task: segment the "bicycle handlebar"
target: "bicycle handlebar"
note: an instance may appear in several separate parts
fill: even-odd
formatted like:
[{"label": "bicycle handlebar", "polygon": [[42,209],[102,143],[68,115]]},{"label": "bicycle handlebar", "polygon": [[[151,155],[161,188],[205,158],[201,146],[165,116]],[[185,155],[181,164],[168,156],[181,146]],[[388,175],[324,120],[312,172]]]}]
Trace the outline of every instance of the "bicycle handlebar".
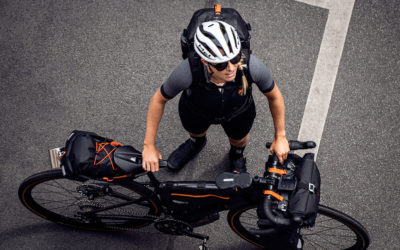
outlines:
[{"label": "bicycle handlebar", "polygon": [[[289,144],[290,150],[294,150],[309,149],[314,148],[316,147],[316,143],[312,141],[300,142],[301,141],[292,140],[288,140]],[[268,149],[271,147],[272,143],[273,142],[268,142],[267,141],[266,146]]]}]

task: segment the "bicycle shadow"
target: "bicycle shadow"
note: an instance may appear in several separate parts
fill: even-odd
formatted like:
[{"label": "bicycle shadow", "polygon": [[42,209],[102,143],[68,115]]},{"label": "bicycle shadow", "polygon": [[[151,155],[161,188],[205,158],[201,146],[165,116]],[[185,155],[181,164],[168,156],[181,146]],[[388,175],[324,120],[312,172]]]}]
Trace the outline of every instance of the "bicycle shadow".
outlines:
[{"label": "bicycle shadow", "polygon": [[[29,249],[39,249],[43,248],[50,249],[54,246],[58,249],[84,249],[90,247],[90,249],[108,249],[104,242],[112,244],[118,243],[119,246],[125,246],[124,249],[165,249],[170,250],[179,249],[183,246],[198,246],[201,242],[194,239],[182,236],[174,236],[163,234],[150,227],[145,231],[139,230],[131,231],[109,232],[98,232],[76,229],[57,224],[44,222],[23,226],[0,232],[0,246],[7,248],[7,242],[14,241],[9,243],[16,249],[19,249],[20,247],[29,245]],[[232,246],[221,247],[220,242],[216,239],[210,239],[209,246],[224,250],[232,249]],[[255,248],[245,241],[235,245],[235,249],[246,249],[250,250]],[[40,235],[45,235],[47,242],[32,242],[35,241],[40,241]],[[16,240],[20,245],[14,243]],[[40,247],[36,247],[40,243]]]},{"label": "bicycle shadow", "polygon": [[[105,232],[88,231],[79,229],[72,228],[57,224],[44,222],[23,226],[0,232],[0,241],[2,246],[6,246],[6,243],[10,241],[14,242],[18,239],[17,241],[24,245],[42,237],[45,236],[46,239],[45,246],[48,247],[52,245],[63,248],[63,246],[71,249],[75,248],[79,249],[89,245],[93,247],[97,246],[102,248],[101,242],[118,242],[118,244],[129,244],[131,249],[160,249],[151,247],[154,246],[154,242],[168,242],[168,236],[161,233],[150,227],[143,229],[133,231]],[[19,247],[14,245],[17,249]],[[34,244],[38,244],[36,241]]]},{"label": "bicycle shadow", "polygon": [[230,168],[229,167],[229,153],[226,153],[219,163],[217,163],[211,167],[209,167],[205,169],[196,176],[197,179],[205,180],[210,181],[214,181],[216,178],[216,176],[223,172],[231,172]]}]

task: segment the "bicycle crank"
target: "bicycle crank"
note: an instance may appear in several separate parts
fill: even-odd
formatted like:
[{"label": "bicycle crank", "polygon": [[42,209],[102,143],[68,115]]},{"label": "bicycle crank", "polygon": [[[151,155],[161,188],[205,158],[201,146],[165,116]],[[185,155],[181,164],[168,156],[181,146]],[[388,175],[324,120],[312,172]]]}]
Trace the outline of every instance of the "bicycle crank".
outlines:
[{"label": "bicycle crank", "polygon": [[185,235],[185,232],[191,232],[193,231],[193,227],[187,223],[185,222],[169,218],[164,218],[166,219],[162,219],[155,221],[154,225],[156,229],[164,233],[174,235]]},{"label": "bicycle crank", "polygon": [[161,219],[154,222],[154,225],[156,229],[164,233],[174,235],[183,235],[203,240],[204,241],[203,245],[205,246],[205,242],[209,239],[209,236],[195,233],[193,231],[193,227],[189,224],[185,222],[177,220],[170,218],[164,218],[166,219]]}]

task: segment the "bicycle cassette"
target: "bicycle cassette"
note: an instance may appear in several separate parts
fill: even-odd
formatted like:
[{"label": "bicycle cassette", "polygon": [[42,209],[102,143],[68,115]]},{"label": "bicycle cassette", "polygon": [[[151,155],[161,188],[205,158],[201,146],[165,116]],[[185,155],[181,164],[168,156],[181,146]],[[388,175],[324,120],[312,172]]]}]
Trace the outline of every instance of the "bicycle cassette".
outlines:
[{"label": "bicycle cassette", "polygon": [[173,219],[162,219],[155,222],[154,225],[156,229],[164,233],[174,235],[185,235],[189,232],[193,232],[193,227],[185,222]]}]

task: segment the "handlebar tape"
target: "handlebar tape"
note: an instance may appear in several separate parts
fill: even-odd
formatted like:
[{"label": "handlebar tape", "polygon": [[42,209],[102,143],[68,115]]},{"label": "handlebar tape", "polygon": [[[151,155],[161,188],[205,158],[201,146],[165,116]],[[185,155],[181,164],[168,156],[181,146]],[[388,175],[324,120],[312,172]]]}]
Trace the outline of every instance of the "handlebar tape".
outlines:
[{"label": "handlebar tape", "polygon": [[[301,141],[290,140],[289,143],[290,150],[294,150],[307,149],[315,148],[316,147],[316,143],[312,141],[300,142]],[[269,149],[272,144],[271,142],[267,142],[266,145],[267,149],[268,147]]]},{"label": "handlebar tape", "polygon": [[272,213],[271,206],[272,201],[269,195],[267,195],[264,200],[263,209],[264,207],[264,212],[267,218],[271,221],[278,226],[290,226],[292,225],[292,221],[289,219],[284,218],[276,216]]}]

